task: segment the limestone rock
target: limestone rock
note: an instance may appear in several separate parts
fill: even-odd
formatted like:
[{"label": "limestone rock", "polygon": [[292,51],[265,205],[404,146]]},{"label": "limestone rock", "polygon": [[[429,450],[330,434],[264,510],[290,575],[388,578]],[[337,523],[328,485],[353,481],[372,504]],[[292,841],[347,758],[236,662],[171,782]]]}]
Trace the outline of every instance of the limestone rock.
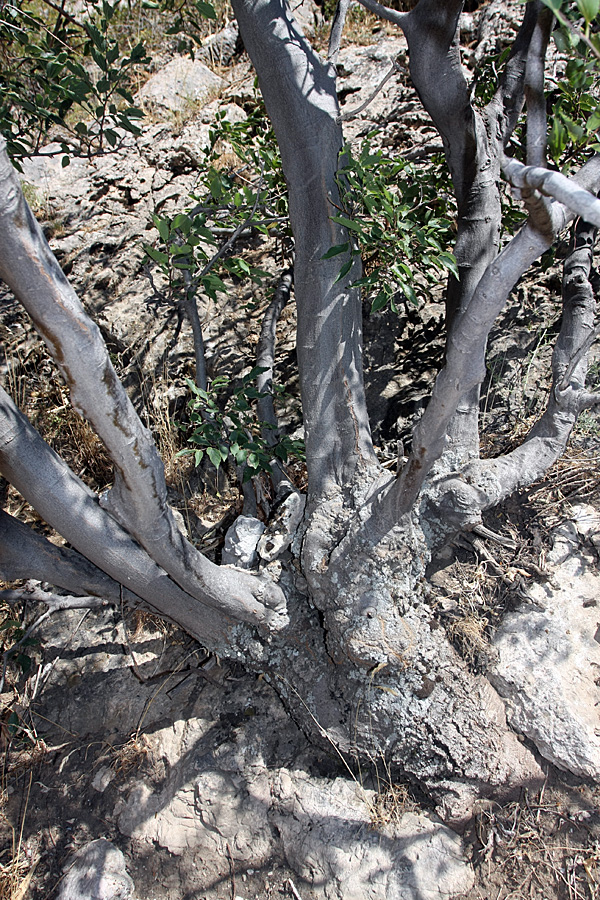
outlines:
[{"label": "limestone rock", "polygon": [[473,872],[465,861],[461,839],[438,820],[425,815],[406,812],[382,828],[372,827],[370,811],[377,794],[349,780],[338,778],[333,781],[308,777],[305,772],[280,769],[273,788],[276,810],[274,818],[281,836],[288,864],[328,900],[441,900],[469,890],[473,883]]},{"label": "limestone rock", "polygon": [[69,860],[67,871],[62,881],[58,900],[127,900],[133,895],[134,883],[126,871],[124,854],[108,840],[99,839],[89,843],[83,847]]},{"label": "limestone rock", "polygon": [[251,568],[258,563],[257,546],[265,529],[264,523],[254,517],[244,516],[239,516],[227,531],[222,556],[222,563],[226,565],[234,565],[246,569]]},{"label": "limestone rock", "polygon": [[600,689],[597,683],[600,661],[599,627],[600,619],[600,576],[592,561],[578,546],[578,528],[590,534],[597,533],[599,522],[589,507],[575,516],[575,523],[567,523],[555,531],[553,548],[547,560],[555,569],[552,578],[544,584],[535,584],[529,591],[530,602],[506,618],[492,642],[500,655],[489,678],[507,702],[507,716],[512,726],[530,738],[543,756],[559,767],[580,776],[600,780]]},{"label": "limestone rock", "polygon": [[258,543],[258,555],[266,562],[271,562],[283,553],[291,544],[297,529],[302,520],[306,502],[305,496],[297,492],[292,492],[283,500]]},{"label": "limestone rock", "polygon": [[182,112],[189,106],[202,105],[223,88],[225,81],[214,73],[203,62],[183,57],[176,57],[147,81],[140,91],[139,97],[143,105],[173,112]]}]

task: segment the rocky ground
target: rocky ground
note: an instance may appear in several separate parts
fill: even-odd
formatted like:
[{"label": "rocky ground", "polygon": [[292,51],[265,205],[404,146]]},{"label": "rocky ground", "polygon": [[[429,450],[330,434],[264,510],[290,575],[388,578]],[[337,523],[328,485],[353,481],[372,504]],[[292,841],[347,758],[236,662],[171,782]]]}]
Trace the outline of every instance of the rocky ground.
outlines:
[{"label": "rocky ground", "polygon": [[[136,898],[140,900],[264,900],[287,897],[305,900],[427,900],[460,895],[471,900],[579,900],[600,898],[600,755],[598,622],[600,523],[598,515],[597,423],[588,417],[581,424],[568,457],[539,485],[494,513],[490,526],[512,536],[510,548],[463,541],[432,567],[431,580],[440,619],[476,671],[485,671],[508,702],[510,721],[523,740],[543,748],[546,784],[504,806],[485,805],[461,836],[442,824],[410,785],[396,784],[380,759],[366,773],[309,745],[266,682],[211,656],[179,630],[130,610],[69,611],[48,619],[35,634],[40,643],[25,649],[21,670],[11,668],[4,689],[0,898]],[[173,499],[210,553],[220,554],[224,531],[240,508],[237,489],[204,469],[194,473],[174,456],[182,444],[170,421],[184,415],[193,341],[185,321],[178,332],[168,306],[158,303],[142,262],[153,213],[174,214],[189,206],[215,112],[223,107],[232,122],[244,116],[254,88],[248,62],[238,55],[229,65],[194,71],[193,96],[177,94],[182,62],[170,82],[167,65],[143,89],[152,116],[141,137],[94,161],[74,160],[66,170],[52,157],[27,164],[24,175],[28,196],[66,273],[101,328],[131,394],[154,431],[166,459]],[[542,385],[558,314],[559,269],[550,267],[521,284],[492,338],[485,408],[488,452],[504,447],[540,407]],[[382,458],[393,457],[426,397],[443,351],[441,289],[424,308],[365,316],[367,394]],[[96,489],[110,481],[110,468],[92,432],[69,411],[67,394],[17,306],[0,288],[1,333],[6,347],[2,375],[34,420]],[[267,294],[286,262],[282,243],[247,238],[245,245],[271,278],[262,291],[231,283],[231,292],[202,307],[209,373],[236,374],[252,365]],[[398,72],[366,110],[347,122],[346,135],[354,141],[380,126],[380,142],[390,149],[424,159],[439,145],[404,72]],[[339,56],[342,110],[358,109],[405,47],[404,41],[368,18]],[[294,397],[294,309],[288,305],[278,328],[278,374]],[[467,45],[478,26],[477,17],[465,16],[463,32]],[[291,430],[299,425],[293,398],[286,409]],[[559,708],[561,728],[539,712]],[[34,606],[22,612],[30,623],[40,611]],[[11,512],[23,505],[10,494]]]}]

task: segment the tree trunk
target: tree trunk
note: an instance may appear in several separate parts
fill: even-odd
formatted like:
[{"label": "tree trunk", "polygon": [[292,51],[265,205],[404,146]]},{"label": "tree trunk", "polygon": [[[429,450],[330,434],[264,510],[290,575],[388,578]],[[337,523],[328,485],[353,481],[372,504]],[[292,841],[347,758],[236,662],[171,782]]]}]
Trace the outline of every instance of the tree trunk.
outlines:
[{"label": "tree trunk", "polygon": [[[344,255],[322,259],[331,246],[350,242],[346,230],[331,220],[341,204],[336,178],[342,142],[334,69],[311,48],[282,0],[232,0],[245,45],[253,61],[281,149],[295,243],[294,283],[298,315],[298,346],[309,477],[308,511],[293,546],[294,558],[282,557],[280,569],[253,574],[211,564],[180,534],[167,502],[163,470],[155,449],[118,380],[99,333],[64,278],[24,200],[5,154],[0,157],[0,273],[30,313],[72,390],[72,401],[101,435],[115,466],[115,484],[105,497],[96,498],[40,438],[4,392],[0,397],[0,464],[6,477],[71,544],[72,549],[54,549],[3,514],[0,520],[0,542],[4,577],[18,577],[28,569],[71,591],[79,579],[82,592],[142,601],[180,624],[207,647],[266,674],[309,734],[348,761],[382,761],[389,771],[415,780],[435,797],[446,819],[464,820],[477,796],[501,796],[543,778],[534,757],[507,727],[503,704],[484,676],[472,673],[436,619],[425,576],[434,551],[454,534],[479,522],[481,511],[517,487],[522,457],[480,462],[472,430],[489,331],[516,281],[573,217],[565,206],[536,197],[532,219],[497,257],[499,217],[498,186],[504,143],[524,95],[530,44],[539,58],[545,44],[539,29],[541,3],[531,3],[507,70],[509,76],[484,117],[472,110],[454,39],[461,3],[422,0],[408,16],[395,15],[409,37],[412,75],[444,138],[464,222],[459,229],[461,278],[450,306],[451,325],[445,364],[414,435],[411,455],[396,479],[379,466],[372,446],[363,386],[361,308],[358,263],[338,281]],[[555,390],[547,414],[522,447],[529,460],[540,440],[548,452],[556,450],[555,430],[570,416],[562,441],[584,401],[582,345],[593,321],[588,287],[590,234],[580,231],[566,280],[566,314],[554,364]],[[427,69],[436,59],[436,81],[447,93],[434,98]],[[539,115],[534,65],[528,75],[532,106]],[[467,430],[453,427],[462,403],[471,419]],[[581,174],[583,188],[596,183],[597,166]],[[563,199],[578,191],[567,179],[559,184]],[[505,131],[489,137],[489,123],[507,122]],[[456,440],[456,453],[445,454],[449,433]],[[518,178],[537,178],[536,170],[519,171]],[[452,132],[457,115],[464,126]]]}]

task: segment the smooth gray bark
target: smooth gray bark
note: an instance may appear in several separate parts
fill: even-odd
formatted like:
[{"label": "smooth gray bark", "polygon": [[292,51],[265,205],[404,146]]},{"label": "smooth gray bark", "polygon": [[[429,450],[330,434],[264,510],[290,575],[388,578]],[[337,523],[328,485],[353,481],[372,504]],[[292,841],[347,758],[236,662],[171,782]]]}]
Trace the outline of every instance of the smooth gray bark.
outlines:
[{"label": "smooth gray bark", "polygon": [[[99,499],[101,504],[172,578],[187,593],[206,604],[244,621],[277,625],[277,614],[285,609],[285,598],[276,585],[245,573],[216,566],[192,546],[180,532],[168,503],[163,465],[150,434],[142,424],[115,372],[99,329],[89,317],[64,276],[23,196],[18,179],[6,153],[5,142],[0,141],[0,274],[30,315],[69,387],[74,408],[88,419],[105,445],[114,465],[114,486]],[[4,448],[4,458],[18,467],[19,460],[9,458],[18,434],[18,426]]]},{"label": "smooth gray bark", "polygon": [[278,140],[289,196],[291,225],[295,240],[294,287],[298,314],[297,345],[303,407],[310,496],[316,499],[345,484],[360,465],[375,463],[366,406],[362,369],[362,314],[360,290],[349,285],[360,275],[358,262],[343,280],[336,281],[347,254],[323,261],[325,251],[348,240],[346,229],[330,220],[340,213],[341,201],[336,179],[342,139],[334,68],[319,57],[297,26],[283,0],[234,0],[233,6],[247,50],[257,71],[260,87]]}]

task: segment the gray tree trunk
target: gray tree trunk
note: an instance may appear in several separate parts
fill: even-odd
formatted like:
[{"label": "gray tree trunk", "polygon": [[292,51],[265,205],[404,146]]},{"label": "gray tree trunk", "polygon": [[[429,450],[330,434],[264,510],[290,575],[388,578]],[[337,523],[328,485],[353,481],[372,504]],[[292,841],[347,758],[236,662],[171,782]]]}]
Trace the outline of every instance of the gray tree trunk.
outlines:
[{"label": "gray tree trunk", "polygon": [[[460,278],[449,287],[447,356],[424,414],[414,431],[411,455],[396,479],[379,466],[372,445],[363,385],[361,307],[357,263],[344,279],[336,280],[344,258],[322,259],[329,247],[349,240],[344,228],[330,221],[340,202],[336,178],[342,144],[334,68],[311,48],[283,0],[232,0],[241,34],[254,65],[282,153],[295,245],[294,287],[298,316],[298,348],[309,479],[308,504],[298,541],[301,571],[284,565],[279,580],[209,563],[180,533],[167,502],[162,463],[116,376],[99,333],[65,279],[26,204],[5,152],[0,152],[0,273],[33,319],[71,389],[73,403],[103,439],[115,467],[114,487],[98,499],[42,440],[4,392],[0,396],[0,466],[4,475],[72,547],[58,549],[5,514],[0,517],[1,572],[7,579],[33,575],[69,590],[144,603],[183,626],[206,646],[265,673],[313,738],[348,759],[379,760],[429,789],[447,819],[463,820],[477,796],[500,796],[543,777],[534,757],[507,727],[502,701],[484,677],[471,672],[436,621],[427,599],[425,572],[434,551],[460,530],[478,525],[482,511],[537,477],[561,454],[578,412],[593,402],[585,390],[585,348],[594,318],[588,279],[594,233],[581,225],[565,273],[565,313],[554,361],[554,386],[548,410],[519,449],[495,461],[478,459],[477,405],[489,332],[516,281],[582,209],[591,217],[597,214],[598,159],[591,161],[574,180],[546,177],[539,78],[549,29],[548,13],[537,0],[529,4],[498,92],[483,113],[474,110],[460,65],[456,34],[460,1],[421,0],[409,15],[386,12],[408,35],[412,78],[444,141],[460,210],[457,250]],[[498,254],[500,215],[498,185],[501,169],[524,189],[531,220]],[[504,159],[504,149],[526,97],[533,122],[528,168]],[[559,200],[533,192],[532,185]]]}]

